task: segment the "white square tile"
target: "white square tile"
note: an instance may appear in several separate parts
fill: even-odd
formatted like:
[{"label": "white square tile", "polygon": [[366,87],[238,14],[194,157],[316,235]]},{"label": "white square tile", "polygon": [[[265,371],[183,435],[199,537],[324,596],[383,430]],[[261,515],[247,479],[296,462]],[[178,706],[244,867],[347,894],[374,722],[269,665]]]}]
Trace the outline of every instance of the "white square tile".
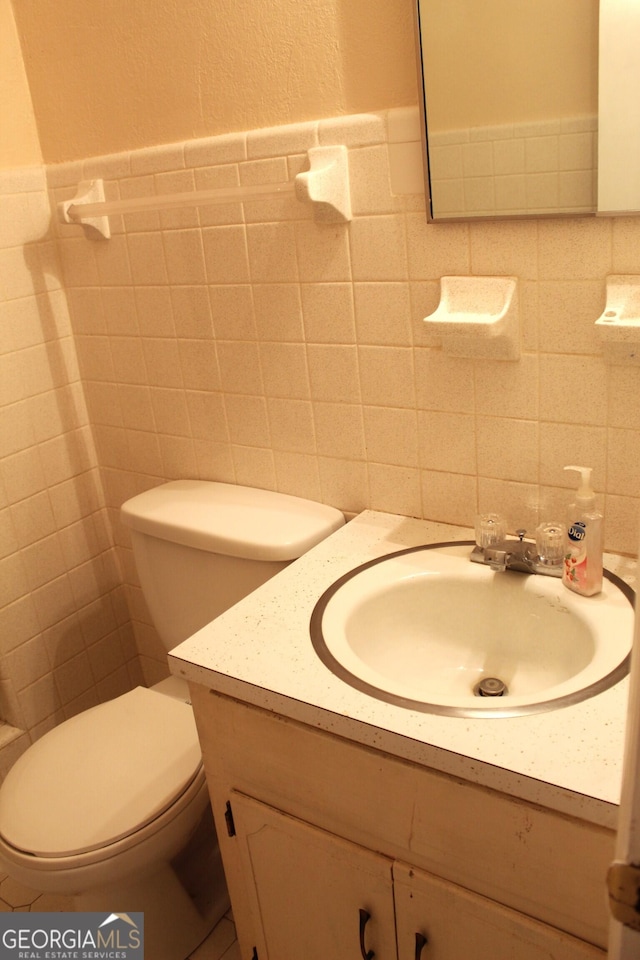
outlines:
[{"label": "white square tile", "polygon": [[504,140],[493,142],[493,159],[494,171],[496,175],[509,175],[520,174],[525,171],[525,142],[522,138]]},{"label": "white square tile", "polygon": [[304,152],[311,147],[318,145],[317,122],[302,122],[281,126],[254,130],[247,132],[247,155],[249,159],[286,156],[287,154]]},{"label": "white square tile", "polygon": [[423,155],[423,148],[421,142],[391,143],[388,148],[389,158],[389,168],[390,186],[392,194],[397,196],[414,195],[424,196],[425,190],[425,165]]},{"label": "white square tile", "polygon": [[389,143],[400,143],[412,141],[420,141],[422,136],[420,112],[418,105],[414,106],[390,109],[387,114],[387,131]]},{"label": "white square tile", "polygon": [[339,117],[318,121],[318,142],[322,145],[344,144],[349,147],[355,147],[386,142],[386,127],[384,114],[372,113]]},{"label": "white square tile", "polygon": [[353,280],[403,280],[408,278],[404,224],[403,217],[393,215],[358,218],[352,222],[350,229]]},{"label": "white square tile", "polygon": [[130,156],[131,172],[133,176],[184,169],[184,143],[179,143],[156,146],[133,151]]},{"label": "white square tile", "polygon": [[349,156],[349,176],[351,187],[351,201],[354,216],[371,214],[392,212],[398,208],[398,203],[391,193],[389,171],[389,154],[385,145],[350,150]]},{"label": "white square tile", "polygon": [[526,172],[531,173],[543,173],[559,170],[559,152],[558,137],[552,137],[533,137],[525,140],[525,156]]},{"label": "white square tile", "polygon": [[351,280],[351,267],[348,228],[342,224],[320,223],[302,221],[295,224],[295,237],[297,261],[300,281],[308,283],[328,283],[345,282]]},{"label": "white square tile", "polygon": [[186,142],[184,148],[185,166],[190,167],[204,167],[221,164],[236,163],[247,158],[246,139],[246,133],[240,132],[193,140]]},{"label": "white square tile", "polygon": [[464,177],[487,177],[492,176],[494,172],[493,153],[493,144],[490,142],[474,142],[463,146],[462,151]]}]

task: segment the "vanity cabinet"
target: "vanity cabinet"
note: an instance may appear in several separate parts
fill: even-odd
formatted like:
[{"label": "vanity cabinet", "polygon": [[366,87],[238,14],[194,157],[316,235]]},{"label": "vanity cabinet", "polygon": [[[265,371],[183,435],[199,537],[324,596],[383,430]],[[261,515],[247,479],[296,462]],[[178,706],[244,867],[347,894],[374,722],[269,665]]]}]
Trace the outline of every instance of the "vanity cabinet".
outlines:
[{"label": "vanity cabinet", "polygon": [[258,924],[254,928],[255,949],[259,960],[286,960],[293,957],[308,960],[345,960],[353,958],[400,960],[467,960],[497,960],[515,957],[519,960],[591,960],[602,957],[602,951],[571,936],[408,865],[378,854],[296,819],[241,794],[232,795],[234,825],[244,877]]},{"label": "vanity cabinet", "polygon": [[193,703],[243,960],[383,960],[604,960],[608,924],[605,877],[613,856],[614,832],[448,776],[192,684]]}]

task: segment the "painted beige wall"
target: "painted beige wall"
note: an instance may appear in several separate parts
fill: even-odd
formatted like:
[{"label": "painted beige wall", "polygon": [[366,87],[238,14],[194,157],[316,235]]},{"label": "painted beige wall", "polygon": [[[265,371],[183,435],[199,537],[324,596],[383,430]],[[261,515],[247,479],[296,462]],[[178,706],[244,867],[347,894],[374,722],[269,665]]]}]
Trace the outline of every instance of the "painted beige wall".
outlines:
[{"label": "painted beige wall", "polygon": [[417,95],[412,0],[187,0],[157,0],[133,3],[128,0],[105,0],[100,4],[79,0],[13,0],[45,161],[50,163],[221,133],[415,103]]},{"label": "painted beige wall", "polygon": [[447,130],[520,121],[534,121],[597,114],[598,0],[538,0],[534,3],[515,3],[511,0],[483,0],[480,4],[470,5],[468,0],[421,0],[425,15],[421,24],[424,51],[429,125],[431,129]]},{"label": "painted beige wall", "polygon": [[32,105],[10,0],[0,0],[0,103],[3,107],[0,111],[0,168],[10,168],[19,166],[41,164],[42,158]]}]

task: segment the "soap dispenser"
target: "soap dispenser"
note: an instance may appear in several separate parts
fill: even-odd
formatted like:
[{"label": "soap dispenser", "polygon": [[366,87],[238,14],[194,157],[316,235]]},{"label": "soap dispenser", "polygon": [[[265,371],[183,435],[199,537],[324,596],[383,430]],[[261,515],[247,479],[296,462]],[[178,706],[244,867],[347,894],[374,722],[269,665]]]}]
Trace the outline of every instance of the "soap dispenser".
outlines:
[{"label": "soap dispenser", "polygon": [[602,590],[603,550],[603,518],[597,509],[595,495],[591,487],[591,468],[576,466],[565,466],[565,470],[577,471],[582,476],[575,498],[575,502],[570,505],[567,518],[567,542],[562,577],[564,585],[576,592],[585,596],[592,596]]}]

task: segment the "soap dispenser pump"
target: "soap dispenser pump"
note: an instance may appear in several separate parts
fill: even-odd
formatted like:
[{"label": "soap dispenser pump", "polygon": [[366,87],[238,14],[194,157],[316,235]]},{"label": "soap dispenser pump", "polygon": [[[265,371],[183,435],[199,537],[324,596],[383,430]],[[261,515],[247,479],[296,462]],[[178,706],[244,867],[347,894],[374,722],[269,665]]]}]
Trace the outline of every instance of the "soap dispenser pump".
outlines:
[{"label": "soap dispenser pump", "polygon": [[595,494],[591,487],[591,468],[576,466],[565,466],[565,470],[577,471],[582,476],[575,498],[575,502],[570,505],[567,520],[567,543],[562,576],[563,582],[569,589],[585,596],[592,596],[602,590],[603,548],[602,516],[597,510]]}]

